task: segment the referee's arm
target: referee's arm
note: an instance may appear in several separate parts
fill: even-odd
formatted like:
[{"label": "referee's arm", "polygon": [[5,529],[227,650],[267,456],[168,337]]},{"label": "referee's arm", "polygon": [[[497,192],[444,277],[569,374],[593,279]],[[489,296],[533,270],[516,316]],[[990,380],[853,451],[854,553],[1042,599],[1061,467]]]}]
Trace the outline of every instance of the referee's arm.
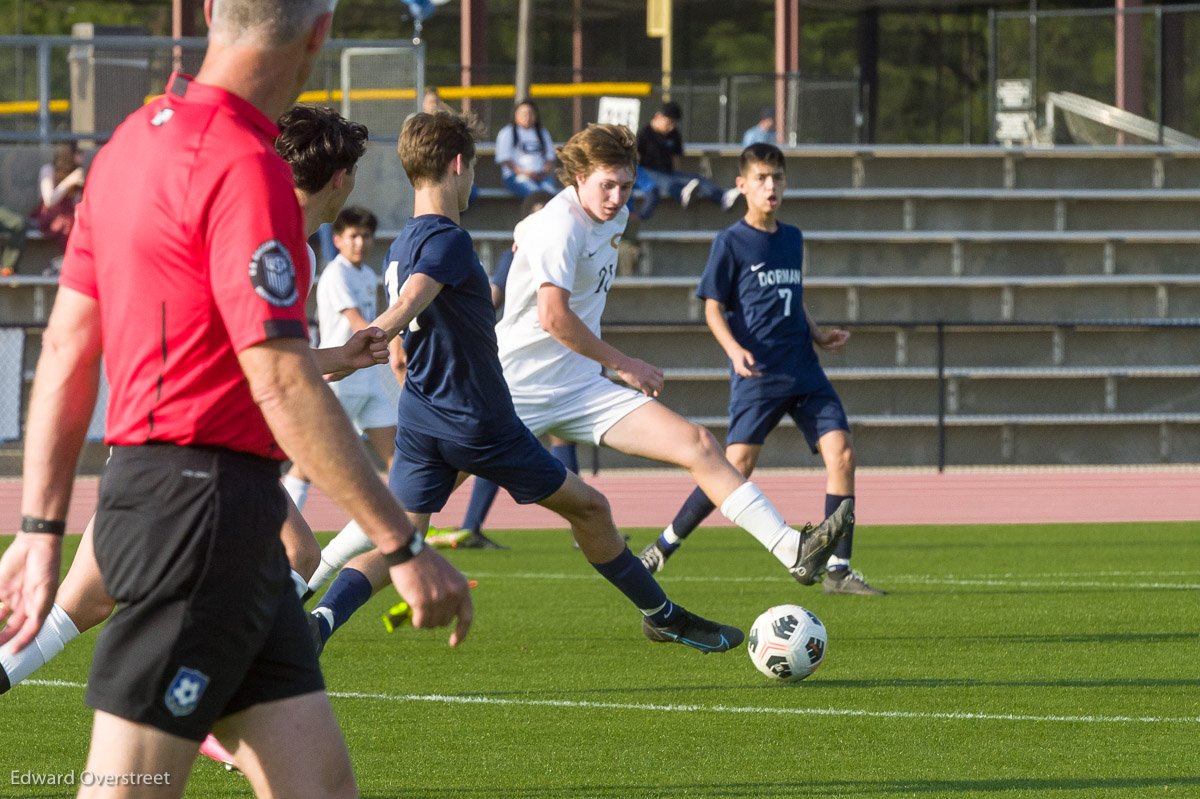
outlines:
[{"label": "referee's arm", "polygon": [[[376,474],[355,431],[335,395],[323,381],[305,340],[298,338],[270,338],[244,349],[237,355],[256,402],[280,446],[328,496],[354,519],[384,555],[407,547],[416,532],[403,509]],[[432,548],[426,548],[410,560],[389,569],[394,586],[414,610],[414,619],[422,619],[422,627],[444,626],[459,619],[450,643],[455,646],[466,634],[472,620],[472,607],[465,577]]]},{"label": "referee's arm", "polygon": [[[101,332],[99,308],[96,299],[61,285],[45,332],[31,396],[26,432],[23,478],[22,514],[33,521],[32,527],[59,526],[66,519],[76,466],[97,397],[101,354]],[[0,634],[0,644],[12,638],[14,652],[31,642],[48,614],[56,593],[61,562],[62,535],[51,532],[20,532],[0,561],[0,619],[7,617],[8,624]]]}]

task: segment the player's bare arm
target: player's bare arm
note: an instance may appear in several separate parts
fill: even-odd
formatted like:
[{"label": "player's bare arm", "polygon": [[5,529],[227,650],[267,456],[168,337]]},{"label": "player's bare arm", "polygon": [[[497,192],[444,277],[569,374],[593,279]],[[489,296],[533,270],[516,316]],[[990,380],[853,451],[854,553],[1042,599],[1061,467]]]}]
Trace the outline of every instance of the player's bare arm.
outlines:
[{"label": "player's bare arm", "polygon": [[335,347],[313,349],[312,353],[316,360],[318,369],[328,381],[340,380],[357,370],[389,362],[387,341],[382,330],[363,324],[345,344]]},{"label": "player's bare arm", "polygon": [[828,330],[822,330],[805,307],[805,312],[811,336],[816,344],[823,349],[832,353],[839,353],[848,341],[850,337],[850,332],[844,329],[835,328]]},{"label": "player's bare arm", "polygon": [[[78,455],[83,443],[98,392],[101,349],[100,312],[95,299],[66,287],[60,287],[44,336],[30,402],[23,472],[22,515],[58,523],[66,518]],[[0,643],[13,638],[16,652],[32,641],[49,612],[56,593],[61,562],[62,535],[40,532],[20,532],[0,561],[0,616],[9,622],[0,633]]]},{"label": "player's bare arm", "polygon": [[[320,485],[327,495],[357,521],[371,540],[386,557],[409,547],[416,532],[400,506],[382,482],[377,478],[349,421],[333,393],[323,383],[303,339],[274,338],[244,349],[238,356],[254,398],[281,447]],[[472,617],[471,601],[464,576],[435,551],[428,547],[406,562],[390,568],[391,579],[403,598],[413,607],[415,626],[444,626],[457,617],[458,624],[450,642],[454,646],[465,636]]]},{"label": "player's bare arm", "polygon": [[724,316],[726,310],[724,304],[716,300],[705,299],[705,316],[707,324],[716,339],[729,358],[737,375],[747,378],[758,377],[762,375],[756,367],[754,356],[739,343],[734,336]]},{"label": "player's bare arm", "polygon": [[431,304],[445,285],[421,273],[412,273],[401,287],[397,300],[373,321],[372,325],[383,330],[389,341],[395,338],[401,331],[406,329],[416,317]]},{"label": "player's bare arm", "polygon": [[540,327],[566,347],[615,371],[627,384],[648,396],[658,396],[663,388],[663,373],[661,369],[644,361],[626,355],[594,334],[569,306],[570,294],[566,289],[547,283],[538,289],[538,312]]}]

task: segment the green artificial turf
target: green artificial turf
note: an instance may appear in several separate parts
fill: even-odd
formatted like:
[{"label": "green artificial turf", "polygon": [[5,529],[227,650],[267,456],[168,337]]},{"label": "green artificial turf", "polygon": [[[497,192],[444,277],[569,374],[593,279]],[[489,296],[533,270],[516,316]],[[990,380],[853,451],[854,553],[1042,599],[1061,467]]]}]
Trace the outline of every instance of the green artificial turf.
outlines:
[{"label": "green artificial turf", "polygon": [[[829,596],[794,583],[772,557],[740,530],[706,529],[697,532],[659,575],[669,595],[692,611],[746,628],[769,605],[796,602],[823,619],[830,635],[826,661],[810,679],[793,685],[771,682],[754,669],[744,650],[709,656],[675,645],[651,645],[641,636],[637,611],[587,566],[565,532],[495,531],[509,551],[454,551],[448,556],[474,580],[475,625],[459,650],[447,648],[447,630],[385,632],[379,617],[396,598],[391,588],[373,599],[328,645],[322,663],[364,797],[452,797],[512,799],[563,797],[1083,797],[1200,796],[1200,530],[1187,524],[858,528],[853,564],[891,595],[879,598]],[[54,773],[83,769],[91,717],[81,700],[94,631],[33,677],[69,685],[28,684],[0,698],[0,797],[73,797],[73,789],[11,785],[11,771]],[[202,760],[189,782],[188,797],[250,796],[246,781]],[[635,552],[652,539],[653,531],[633,531]]]}]

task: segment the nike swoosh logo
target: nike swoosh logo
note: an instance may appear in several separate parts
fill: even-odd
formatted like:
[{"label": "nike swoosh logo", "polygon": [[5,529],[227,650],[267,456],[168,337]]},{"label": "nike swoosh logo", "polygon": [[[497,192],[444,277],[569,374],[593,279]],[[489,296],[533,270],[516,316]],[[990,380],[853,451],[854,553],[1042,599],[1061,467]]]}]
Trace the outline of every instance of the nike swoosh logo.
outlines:
[{"label": "nike swoosh logo", "polygon": [[587,257],[591,258],[595,256],[599,251],[600,248],[598,246],[597,250],[590,252],[587,253]]},{"label": "nike swoosh logo", "polygon": [[752,272],[756,272],[765,266],[765,262],[761,262],[750,266],[750,269]]}]

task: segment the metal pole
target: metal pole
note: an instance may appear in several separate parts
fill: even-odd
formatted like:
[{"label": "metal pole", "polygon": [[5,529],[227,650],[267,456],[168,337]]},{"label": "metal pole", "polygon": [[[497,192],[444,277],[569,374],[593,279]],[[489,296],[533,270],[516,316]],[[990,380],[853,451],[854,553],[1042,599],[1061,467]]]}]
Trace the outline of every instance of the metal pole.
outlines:
[{"label": "metal pole", "polygon": [[51,98],[50,75],[50,43],[42,37],[37,43],[38,98],[39,137],[43,143],[48,143],[51,131],[50,102]]},{"label": "metal pole", "polygon": [[1156,100],[1156,120],[1158,127],[1158,145],[1162,146],[1164,142],[1164,76],[1163,72],[1165,24],[1162,6],[1156,6],[1154,10],[1156,25],[1155,78]]},{"label": "metal pole", "polygon": [[529,96],[531,47],[530,25],[532,0],[519,0],[518,15],[517,50],[514,103],[519,102]]},{"label": "metal pole", "polygon": [[1031,95],[1033,99],[1035,119],[1035,125],[1037,124],[1038,92],[1038,54],[1037,47],[1038,29],[1037,0],[1030,0],[1030,13],[1029,17],[1030,23],[1030,71]]},{"label": "metal pole", "polygon": [[[986,121],[988,128],[988,142],[996,145],[995,130],[995,95],[997,75],[998,31],[998,22],[995,9],[991,7],[988,11],[989,42],[988,63],[988,95],[987,99],[988,117]],[[1034,102],[1036,108],[1036,96]]]},{"label": "metal pole", "polygon": [[938,320],[937,325],[937,384],[938,400],[937,423],[938,447],[937,465],[939,474],[944,471],[946,460],[946,439],[945,418],[946,414],[945,401],[945,357],[944,322]]}]

